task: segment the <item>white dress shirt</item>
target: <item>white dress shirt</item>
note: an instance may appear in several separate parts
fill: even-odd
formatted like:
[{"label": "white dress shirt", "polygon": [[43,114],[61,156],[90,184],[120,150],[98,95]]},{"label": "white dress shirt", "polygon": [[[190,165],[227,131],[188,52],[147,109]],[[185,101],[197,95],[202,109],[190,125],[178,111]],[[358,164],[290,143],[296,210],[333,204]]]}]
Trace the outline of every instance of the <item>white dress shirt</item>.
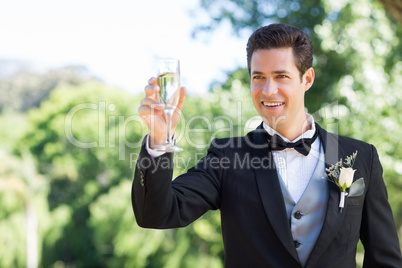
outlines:
[{"label": "white dress shirt", "polygon": [[[315,169],[320,156],[320,149],[321,143],[318,137],[313,143],[310,152],[307,156],[302,155],[293,148],[289,148],[279,151],[272,151],[279,178],[282,179],[292,197],[296,203],[298,202],[305,190]],[[312,127],[294,140],[290,141],[281,135],[272,128],[263,123],[264,129],[272,136],[275,134],[279,135],[285,142],[295,142],[302,138],[312,138],[316,130],[313,117],[306,113],[308,124]],[[146,141],[146,148],[151,157],[157,157],[165,153],[163,152],[159,152],[149,148],[149,134]]]},{"label": "white dress shirt", "polygon": [[151,157],[158,157],[164,154],[165,152],[162,151],[158,151],[154,150],[149,147],[149,135],[148,133],[146,140],[146,145],[145,147],[148,153]]},{"label": "white dress shirt", "polygon": [[[315,169],[320,156],[320,149],[321,143],[318,137],[312,144],[310,153],[306,156],[305,156],[298,152],[293,148],[288,148],[278,151],[272,151],[279,179],[282,179],[294,201],[297,203],[301,197],[305,190]],[[295,139],[291,141],[281,135],[272,128],[264,123],[263,124],[264,129],[272,136],[275,134],[279,135],[285,142],[295,142],[303,138],[312,138],[316,130],[313,117],[306,113],[308,123],[311,127],[311,128]]]}]

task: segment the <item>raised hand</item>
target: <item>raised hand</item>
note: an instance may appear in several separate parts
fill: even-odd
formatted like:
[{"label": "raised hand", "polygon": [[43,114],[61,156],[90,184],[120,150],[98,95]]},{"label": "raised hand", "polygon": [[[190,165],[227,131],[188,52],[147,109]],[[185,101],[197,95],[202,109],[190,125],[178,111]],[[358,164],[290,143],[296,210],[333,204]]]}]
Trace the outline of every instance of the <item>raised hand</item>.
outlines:
[{"label": "raised hand", "polygon": [[[164,111],[164,106],[159,101],[159,93],[160,89],[156,78],[152,78],[148,80],[148,84],[145,88],[145,97],[141,102],[141,106],[139,107],[138,112],[144,122],[150,131],[149,138],[149,146],[152,150],[157,146],[166,143],[167,132],[166,117]],[[181,110],[183,103],[186,91],[186,87],[180,87],[180,93],[178,103],[174,111],[172,118],[172,122],[171,133],[173,134],[180,120],[181,114]]]}]

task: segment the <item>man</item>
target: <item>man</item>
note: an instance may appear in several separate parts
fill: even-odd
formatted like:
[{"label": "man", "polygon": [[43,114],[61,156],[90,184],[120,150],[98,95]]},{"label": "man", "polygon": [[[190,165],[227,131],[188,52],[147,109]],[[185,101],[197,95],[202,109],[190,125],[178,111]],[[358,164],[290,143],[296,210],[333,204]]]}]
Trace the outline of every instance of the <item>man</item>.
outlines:
[{"label": "man", "polygon": [[[155,78],[150,80],[139,113],[150,128],[150,134],[146,138],[137,163],[132,190],[132,201],[137,223],[145,228],[174,228],[188,225],[207,211],[220,209],[221,215],[226,267],[325,267],[355,267],[356,244],[361,240],[365,248],[364,267],[402,267],[402,261],[396,229],[382,176],[382,168],[375,148],[363,142],[329,133],[322,129],[304,109],[304,94],[314,83],[313,56],[311,42],[306,34],[292,26],[273,24],[254,31],[248,42],[247,51],[248,65],[251,77],[251,92],[253,104],[264,122],[256,129],[243,137],[214,140],[209,148],[207,156],[186,173],[172,181],[172,153],[160,154],[152,150],[156,144],[162,144],[166,135],[163,114],[159,108],[152,108],[157,102],[158,89]],[[355,186],[348,184],[346,197],[342,205],[341,190],[335,183],[322,179],[327,169],[341,159],[349,161],[356,150],[358,154],[353,165]],[[185,92],[183,87],[177,111],[182,107]],[[177,112],[173,126],[176,126],[179,119]],[[151,120],[156,127],[152,129]]]}]

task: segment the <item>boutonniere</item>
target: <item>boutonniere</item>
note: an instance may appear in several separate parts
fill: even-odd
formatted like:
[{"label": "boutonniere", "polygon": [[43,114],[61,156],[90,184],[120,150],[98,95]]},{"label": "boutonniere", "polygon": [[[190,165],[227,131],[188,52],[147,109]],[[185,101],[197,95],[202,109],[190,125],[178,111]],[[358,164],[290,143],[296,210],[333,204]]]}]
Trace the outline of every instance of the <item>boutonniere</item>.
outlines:
[{"label": "boutonniere", "polygon": [[353,167],[357,154],[357,151],[350,156],[349,156],[343,161],[341,158],[337,163],[326,169],[326,173],[324,178],[334,183],[339,187],[340,191],[340,201],[339,206],[340,212],[341,214],[344,207],[345,198],[349,194],[345,191],[354,185],[353,180],[354,174],[356,170]]}]

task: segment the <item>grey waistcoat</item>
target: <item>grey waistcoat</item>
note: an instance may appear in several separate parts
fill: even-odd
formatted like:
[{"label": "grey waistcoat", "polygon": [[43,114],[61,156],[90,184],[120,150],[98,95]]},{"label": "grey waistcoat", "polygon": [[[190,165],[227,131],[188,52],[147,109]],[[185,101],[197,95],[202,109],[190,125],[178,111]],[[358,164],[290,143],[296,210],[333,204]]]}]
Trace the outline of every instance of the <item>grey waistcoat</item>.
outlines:
[{"label": "grey waistcoat", "polygon": [[328,199],[327,181],[321,178],[325,175],[325,163],[323,150],[321,145],[320,154],[320,158],[307,187],[297,205],[288,191],[281,178],[279,179],[286,207],[289,222],[292,235],[295,242],[296,250],[301,264],[304,267],[320,233],[325,218]]}]

